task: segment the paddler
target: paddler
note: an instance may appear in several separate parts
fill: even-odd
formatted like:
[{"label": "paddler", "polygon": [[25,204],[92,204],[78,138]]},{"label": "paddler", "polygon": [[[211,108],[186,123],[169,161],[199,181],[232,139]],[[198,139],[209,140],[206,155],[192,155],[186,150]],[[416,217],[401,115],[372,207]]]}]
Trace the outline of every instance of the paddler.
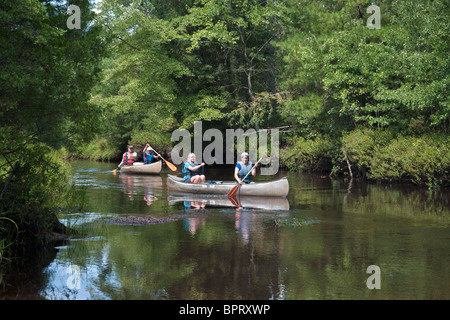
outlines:
[{"label": "paddler", "polygon": [[137,156],[137,154],[138,153],[134,152],[134,147],[135,146],[131,145],[128,147],[128,151],[123,154],[121,163],[118,166],[119,168],[124,165],[133,165],[136,160]]},{"label": "paddler", "polygon": [[183,165],[182,171],[184,175],[184,181],[186,182],[197,183],[201,183],[205,182],[205,175],[204,175],[200,173],[200,168],[201,168],[206,164],[202,162],[201,164],[196,163],[196,157],[194,153],[190,153],[187,159]]},{"label": "paddler", "polygon": [[[241,161],[238,161],[235,167],[234,177],[238,184],[239,183],[240,183],[245,176],[247,176],[243,182],[245,183],[249,183],[253,180],[251,179],[256,176],[256,170],[257,164],[253,165],[251,161],[249,161],[249,155],[246,151],[241,154]],[[251,171],[251,174],[247,174]]]}]

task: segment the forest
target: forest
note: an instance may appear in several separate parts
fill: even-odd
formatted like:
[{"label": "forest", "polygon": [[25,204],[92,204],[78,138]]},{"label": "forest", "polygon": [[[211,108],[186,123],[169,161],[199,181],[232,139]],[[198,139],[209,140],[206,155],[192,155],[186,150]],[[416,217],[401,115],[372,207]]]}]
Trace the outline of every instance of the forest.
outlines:
[{"label": "forest", "polygon": [[[140,148],[147,143],[167,157],[176,142],[171,141],[172,131],[182,128],[193,131],[195,121],[202,121],[203,129],[216,128],[223,131],[228,128],[257,129],[284,128],[280,133],[280,165],[287,170],[326,173],[332,177],[349,176],[380,181],[395,181],[432,189],[449,187],[450,172],[449,35],[449,0],[400,1],[328,0],[317,1],[233,0],[69,0],[3,0],[0,5],[0,254],[17,247],[21,250],[45,244],[49,232],[62,232],[54,211],[73,206],[78,198],[70,183],[70,159],[86,159],[112,162],[113,170],[130,143]],[[79,7],[80,28],[69,28],[69,4]],[[380,12],[367,10],[375,5]]]}]

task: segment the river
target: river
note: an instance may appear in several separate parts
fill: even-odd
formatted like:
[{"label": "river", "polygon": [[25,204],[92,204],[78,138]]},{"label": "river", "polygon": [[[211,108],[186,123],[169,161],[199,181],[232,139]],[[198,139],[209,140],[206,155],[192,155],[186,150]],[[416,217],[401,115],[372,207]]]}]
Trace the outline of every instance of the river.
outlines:
[{"label": "river", "polygon": [[[432,192],[413,186],[334,179],[324,176],[280,171],[275,177],[258,176],[256,182],[287,176],[291,188],[287,199],[241,199],[242,209],[214,198],[180,197],[167,193],[167,174],[173,174],[166,166],[158,176],[127,175],[113,172],[114,164],[76,160],[73,164],[75,185],[83,191],[84,205],[82,210],[60,214],[60,221],[79,231],[79,235],[57,245],[48,259],[27,266],[16,292],[11,298],[18,299],[75,300],[129,300],[133,299],[164,300],[213,300],[217,299],[274,300],[358,299],[371,300],[449,299],[450,195],[448,190]],[[231,171],[219,168],[206,168],[207,179],[231,180]],[[150,218],[157,223],[145,224]]]}]

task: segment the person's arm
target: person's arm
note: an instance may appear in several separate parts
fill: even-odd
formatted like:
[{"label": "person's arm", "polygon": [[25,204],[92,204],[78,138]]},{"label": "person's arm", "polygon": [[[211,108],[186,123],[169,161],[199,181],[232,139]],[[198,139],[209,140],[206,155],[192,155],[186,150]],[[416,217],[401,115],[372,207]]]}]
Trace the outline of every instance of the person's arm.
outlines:
[{"label": "person's arm", "polygon": [[194,167],[190,166],[187,167],[187,169],[191,171],[195,171],[199,169],[206,164],[204,163],[203,163],[199,165]]},{"label": "person's arm", "polygon": [[123,164],[124,160],[124,156],[125,154],[122,155],[122,160],[118,166],[119,167],[121,167]]},{"label": "person's arm", "polygon": [[256,176],[256,168],[258,164],[257,162],[253,167],[252,170],[252,176]]},{"label": "person's arm", "polygon": [[238,174],[240,170],[240,169],[237,165],[235,168],[234,177],[237,182],[240,183],[241,181],[238,175]]}]

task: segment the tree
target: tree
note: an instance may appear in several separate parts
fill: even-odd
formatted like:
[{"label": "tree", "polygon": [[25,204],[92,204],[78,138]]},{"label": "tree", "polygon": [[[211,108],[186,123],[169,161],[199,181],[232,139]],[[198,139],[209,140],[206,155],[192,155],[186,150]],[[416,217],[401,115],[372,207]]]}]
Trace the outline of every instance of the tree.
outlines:
[{"label": "tree", "polygon": [[[0,3],[0,145],[1,149],[0,162],[1,195],[0,200],[1,216],[16,221],[19,230],[30,243],[41,243],[45,233],[57,224],[56,217],[50,208],[59,199],[58,195],[65,187],[66,180],[63,165],[54,154],[54,150],[64,146],[72,148],[81,141],[86,141],[95,130],[97,111],[88,102],[90,90],[97,71],[97,61],[102,47],[98,35],[98,29],[89,24],[93,14],[89,10],[90,4],[88,0],[72,1],[83,10],[82,29],[68,30],[66,24],[67,17],[65,2],[28,0],[12,1],[7,0]],[[9,234],[10,228],[1,228],[2,233]]]},{"label": "tree", "polygon": [[176,104],[178,94],[177,79],[190,76],[191,72],[179,57],[169,41],[174,33],[167,21],[160,19],[158,15],[164,15],[158,8],[165,6],[160,2],[150,3],[143,1],[122,1],[111,0],[103,1],[100,7],[101,13],[96,23],[104,29],[104,36],[107,40],[110,54],[103,59],[102,79],[94,89],[92,102],[103,110],[102,135],[107,137],[108,143],[115,149],[122,149],[130,140],[145,144],[148,140],[155,143],[157,148],[167,148],[170,144],[170,133],[177,121],[175,114],[182,108]]},{"label": "tree", "polygon": [[[317,159],[318,153],[332,160],[327,166],[337,168],[344,164],[342,151],[347,152],[360,148],[374,151],[365,156],[375,158],[380,153],[394,150],[417,138],[418,145],[422,136],[428,142],[431,136],[438,141],[444,141],[449,129],[450,113],[448,92],[449,50],[448,1],[380,1],[382,22],[380,29],[369,29],[366,25],[367,14],[365,10],[372,2],[360,3],[353,1],[329,1],[325,2],[309,1],[287,1],[279,20],[286,33],[283,39],[277,43],[284,66],[281,78],[281,88],[286,98],[280,109],[282,114],[296,129],[285,155],[293,163],[298,163],[301,157]],[[397,177],[414,177],[414,181],[437,181],[435,177],[447,170],[440,167],[426,172],[405,172]],[[428,163],[447,163],[437,148],[438,142],[431,149]],[[359,139],[361,132],[385,138],[374,145],[372,139]],[[323,139],[332,142],[332,150],[323,152]],[[360,162],[357,167],[366,168],[365,157],[349,159]],[[390,179],[388,172],[372,168],[380,179],[384,174]],[[407,167],[413,156],[404,158],[399,166]],[[366,140],[368,145],[357,146],[354,141],[364,144]],[[343,147],[341,138],[346,142]]]},{"label": "tree", "polygon": [[187,15],[180,17],[176,22],[178,31],[188,43],[186,50],[200,56],[203,63],[211,67],[212,85],[226,91],[232,113],[228,123],[236,125],[238,123],[246,127],[259,127],[269,124],[271,116],[263,117],[274,113],[272,112],[261,112],[254,106],[274,108],[276,99],[266,100],[270,103],[254,103],[263,99],[265,95],[258,95],[265,92],[275,95],[276,91],[274,52],[272,42],[278,37],[277,6],[270,1],[245,1],[241,0],[231,1],[218,1],[202,0],[196,2],[188,11]]},{"label": "tree", "polygon": [[[288,91],[292,99],[287,105],[284,113],[287,118],[294,113],[294,121],[307,131],[313,130],[319,133],[338,134],[343,130],[351,130],[360,124],[371,127],[389,127],[403,132],[412,126],[418,126],[417,119],[422,121],[421,127],[448,130],[449,105],[444,93],[448,87],[447,80],[449,59],[444,52],[448,50],[448,9],[443,0],[417,3],[412,1],[395,2],[387,1],[381,3],[383,26],[378,30],[366,28],[365,6],[353,1],[329,1],[329,7],[309,0],[300,4],[291,4],[284,13],[283,18],[287,30],[291,30],[283,41],[279,43],[286,66],[282,88]],[[301,17],[295,22],[296,14]]]}]

